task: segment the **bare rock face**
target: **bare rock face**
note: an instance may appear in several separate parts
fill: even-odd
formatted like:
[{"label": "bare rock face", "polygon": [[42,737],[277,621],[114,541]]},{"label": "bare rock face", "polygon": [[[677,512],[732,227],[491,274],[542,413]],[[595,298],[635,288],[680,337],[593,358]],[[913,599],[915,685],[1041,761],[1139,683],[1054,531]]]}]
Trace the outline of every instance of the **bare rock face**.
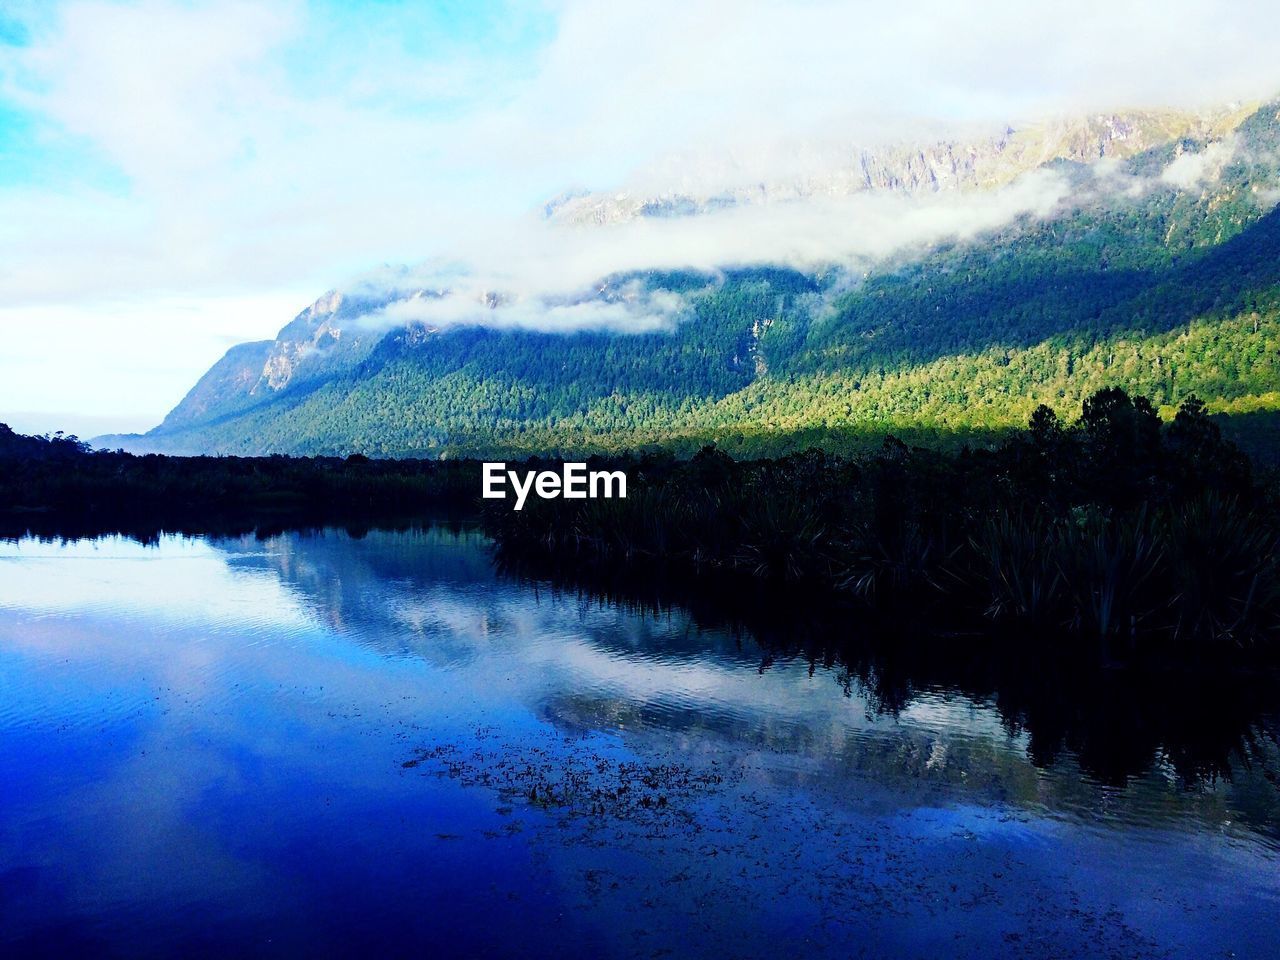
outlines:
[{"label": "bare rock face", "polygon": [[164,420],[163,429],[178,428],[205,419],[209,414],[244,407],[306,379],[325,376],[337,368],[355,362],[375,344],[380,334],[361,325],[358,318],[381,304],[331,290],[306,308],[281,330],[275,340],[243,344],[233,347],[201,379]]},{"label": "bare rock face", "polygon": [[[1221,242],[1250,218],[1280,205],[1280,101],[1259,108],[1234,106],[1206,114],[1156,111],[1099,114],[919,142],[782,144],[780,154],[680,158],[639,175],[629,186],[610,192],[567,192],[545,203],[541,214],[552,223],[586,227],[655,218],[694,217],[733,208],[882,194],[922,197],[998,188],[1049,164],[1069,184],[1075,209],[1104,209],[1112,202],[1132,202],[1140,212],[1153,196],[1160,205],[1165,246],[1181,250]],[[439,344],[446,364],[412,382],[433,384],[469,360],[470,340],[454,334],[455,320],[426,321],[413,300],[470,295],[478,315],[515,304],[525,313],[586,305],[637,306],[640,314],[659,315],[647,288],[624,276],[604,279],[587,289],[540,294],[531,305],[500,290],[453,287],[453,266],[437,274],[402,267],[346,290],[328,292],[288,321],[274,340],[235,346],[204,375],[156,430],[132,443],[132,449],[279,449],[248,437],[275,422],[278,437],[289,437],[291,413],[317,390],[326,401],[370,379],[393,358],[411,369],[429,367]],[[767,312],[750,318],[723,361],[758,379],[785,373],[785,358],[762,349],[772,316]],[[548,341],[509,359],[514,366],[548,364],[561,344]],[[379,413],[405,403],[405,397],[384,383],[377,386]],[[502,378],[507,358],[487,355],[475,376]],[[465,406],[470,395],[449,384],[450,402]],[[790,170],[786,175],[750,176],[750,170]],[[308,414],[314,422],[327,423],[314,404]],[[837,278],[827,290],[839,293],[848,278]],[[566,364],[560,370],[567,381],[578,375]],[[405,449],[423,449],[418,436]],[[738,322],[730,314],[710,322]]]},{"label": "bare rock face", "polygon": [[[602,225],[652,217],[692,216],[739,205],[794,201],[820,197],[845,197],[868,191],[925,193],[997,187],[1056,159],[1088,165],[1104,158],[1124,159],[1177,138],[1211,142],[1227,134],[1252,108],[1235,106],[1204,114],[1166,111],[1119,113],[1058,120],[1020,128],[1007,127],[973,139],[940,140],[926,144],[890,144],[877,147],[826,145],[806,165],[807,173],[708,189],[694,185],[681,185],[660,191],[631,186],[611,193],[569,192],[546,203],[543,213],[548,220],[575,225]],[[662,180],[663,176],[647,176],[646,181]],[[682,160],[666,165],[678,170]]]},{"label": "bare rock face", "polygon": [[333,348],[342,338],[342,311],[345,301],[344,294],[331,290],[301,312],[293,321],[280,331],[273,349],[262,370],[259,383],[255,384],[251,391],[262,389],[279,390],[288,385],[301,365],[310,357]]},{"label": "bare rock face", "polygon": [[167,416],[162,426],[168,428],[199,420],[211,413],[219,411],[235,398],[248,396],[262,377],[264,366],[275,345],[274,341],[260,341],[235,345],[200,379],[179,404]]}]

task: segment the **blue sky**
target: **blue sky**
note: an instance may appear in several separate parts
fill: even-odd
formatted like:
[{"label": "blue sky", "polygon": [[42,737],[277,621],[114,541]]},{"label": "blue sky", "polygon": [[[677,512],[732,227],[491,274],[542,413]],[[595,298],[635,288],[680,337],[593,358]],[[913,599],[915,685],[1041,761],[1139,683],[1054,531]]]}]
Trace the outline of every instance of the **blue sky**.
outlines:
[{"label": "blue sky", "polygon": [[1280,15],[1272,2],[1077,2],[1065,7],[996,0],[978,8],[936,0],[904,6],[825,0],[651,0],[640,2],[441,3],[197,0],[7,0],[0,9],[0,367],[0,418],[24,429],[88,432],[152,426],[231,343],[268,337],[323,291],[378,266],[480,249],[526,222],[541,201],[569,187],[612,189],[647,168],[679,177],[726,150],[764,165],[787,157],[787,145],[834,133],[863,142],[940,122],[1010,122],[1067,112],[1139,106],[1196,105],[1280,93]]}]

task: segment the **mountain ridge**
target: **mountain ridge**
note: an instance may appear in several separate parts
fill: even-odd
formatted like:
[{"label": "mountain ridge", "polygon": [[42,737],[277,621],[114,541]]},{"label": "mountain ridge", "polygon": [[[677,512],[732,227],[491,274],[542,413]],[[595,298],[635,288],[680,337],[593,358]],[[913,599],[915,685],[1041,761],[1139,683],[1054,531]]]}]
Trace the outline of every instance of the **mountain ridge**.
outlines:
[{"label": "mountain ridge", "polygon": [[[1021,216],[976,238],[905,251],[862,273],[835,266],[816,272],[766,265],[632,274],[604,279],[584,298],[614,302],[662,293],[680,297],[688,315],[670,329],[626,334],[588,330],[551,333],[410,321],[381,326],[367,321],[392,305],[439,290],[331,291],[301,312],[272,340],[236,346],[214,365],[156,429],[141,437],[97,437],[99,445],[168,452],[279,452],[441,456],[522,450],[576,452],[667,443],[727,442],[748,455],[772,433],[798,432],[808,440],[876,427],[995,428],[1027,412],[1014,392],[1066,407],[1122,344],[1142,340],[1138,353],[1179,352],[1155,314],[1228,338],[1246,355],[1265,359],[1234,387],[1194,356],[1181,356],[1177,373],[1153,393],[1163,403],[1200,391],[1216,410],[1243,404],[1269,410],[1265,380],[1272,375],[1279,277],[1261,252],[1274,251],[1274,201],[1280,198],[1280,108],[1270,103],[1253,110],[1221,111],[1213,121],[1191,116],[1077,128],[1110,131],[1094,162],[1056,156],[1029,169],[1061,173],[1073,189],[1050,217]],[[904,390],[919,403],[915,419],[891,390],[914,377],[954,396],[941,411],[926,386]],[[1013,378],[1032,359],[1062,367],[1094,365],[1050,391],[1058,373]],[[563,205],[545,212],[578,230],[619,221],[579,219]],[[1144,376],[1116,368],[1119,386],[1145,383]],[[966,388],[945,371],[969,370],[976,379]],[[503,295],[487,295],[479,310],[496,310]],[[619,217],[672,216],[626,208]],[[999,404],[974,394],[983,379]]]},{"label": "mountain ridge", "polygon": [[763,178],[726,190],[680,190],[677,186],[654,194],[627,187],[613,191],[579,191],[556,197],[544,207],[545,218],[569,223],[602,225],[649,217],[686,216],[743,204],[793,201],[814,195],[846,196],[869,191],[934,192],[1002,186],[1031,170],[1059,160],[1086,164],[1105,159],[1126,159],[1160,144],[1182,141],[1209,141],[1221,138],[1259,106],[1233,104],[1209,111],[1132,111],[1063,118],[1016,128],[1008,125],[985,137],[941,139],[919,145],[889,144],[875,149],[851,145],[835,148],[836,156],[827,158],[827,171],[791,178]]}]

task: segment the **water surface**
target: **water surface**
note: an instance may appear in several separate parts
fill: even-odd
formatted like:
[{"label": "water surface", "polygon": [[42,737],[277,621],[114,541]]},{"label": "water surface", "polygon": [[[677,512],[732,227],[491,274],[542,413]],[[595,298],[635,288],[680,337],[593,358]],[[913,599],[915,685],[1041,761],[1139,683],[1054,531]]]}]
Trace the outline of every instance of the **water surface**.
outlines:
[{"label": "water surface", "polygon": [[18,955],[465,956],[1280,957],[1275,921],[1280,901],[1280,767],[1267,695],[1222,699],[1195,695],[1118,716],[1097,690],[1064,690],[1053,704],[1003,683],[939,677],[929,661],[895,672],[892,660],[865,659],[708,624],[677,607],[656,611],[500,575],[480,533],[443,528],[406,532],[289,534],[262,540],[164,539],[148,547],[128,540],[0,543],[0,950]]}]

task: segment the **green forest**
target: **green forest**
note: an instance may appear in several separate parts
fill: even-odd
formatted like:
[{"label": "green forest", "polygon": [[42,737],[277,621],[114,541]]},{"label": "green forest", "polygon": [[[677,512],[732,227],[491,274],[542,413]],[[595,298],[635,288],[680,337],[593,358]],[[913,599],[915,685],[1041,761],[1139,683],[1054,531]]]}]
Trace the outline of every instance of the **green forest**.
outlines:
[{"label": "green forest", "polygon": [[223,397],[205,383],[200,404],[180,405],[145,444],[160,451],[438,457],[598,453],[664,448],[688,455],[708,443],[739,457],[774,456],[815,445],[840,453],[872,448],[887,431],[921,442],[981,442],[1019,425],[1041,404],[1066,417],[1103,386],[1146,396],[1167,415],[1192,393],[1202,398],[1230,436],[1259,458],[1274,456],[1280,412],[1280,215],[1268,198],[1280,184],[1280,124],[1275,103],[1248,117],[1234,133],[1235,157],[1212,182],[1187,190],[1152,176],[1177,152],[1202,148],[1192,141],[1166,145],[1126,161],[1124,173],[1142,186],[1136,193],[1103,190],[1087,165],[1057,162],[1058,172],[1078,184],[1068,208],[1048,219],[1025,216],[993,233],[932,249],[908,251],[859,275],[840,268],[806,274],[777,266],[640,275],[646,287],[681,293],[689,314],[670,331],[633,335],[598,332],[556,334],[472,327],[433,332],[417,326],[397,329],[351,353],[318,351],[284,388]]},{"label": "green forest", "polygon": [[1111,387],[1086,398],[1077,417],[1065,422],[1044,405],[1036,409],[1027,424],[992,447],[945,452],[887,438],[875,453],[845,458],[814,449],[776,459],[736,460],[709,446],[686,460],[656,457],[631,464],[633,482],[626,499],[533,500],[520,512],[491,506],[486,521],[502,557],[540,577],[553,570],[567,583],[634,582],[648,576],[700,583],[718,578],[823,591],[883,618],[893,631],[912,624],[959,630],[1009,629],[1025,645],[1118,663],[1143,658],[1222,661],[1275,655],[1280,617],[1276,487],[1257,476],[1248,458],[1224,437],[1197,397],[1187,398],[1171,419],[1162,419],[1149,400]]},{"label": "green forest", "polygon": [[[1191,396],[1166,420],[1148,398],[1108,387],[1085,399],[1077,416],[1065,421],[1044,405],[995,444],[946,451],[887,437],[875,451],[846,457],[815,449],[778,458],[736,460],[710,445],[688,459],[652,452],[592,460],[593,467],[623,470],[630,478],[625,499],[532,499],[517,511],[508,502],[482,501],[479,460],[271,457],[173,457],[90,450],[72,437],[22,437],[0,424],[0,537],[96,535],[120,530],[150,540],[164,530],[228,535],[293,527],[345,525],[356,534],[370,526],[420,523],[434,517],[481,518],[503,563],[516,573],[584,583],[611,571],[633,582],[656,576],[785,586],[814,592],[815,599],[848,603],[888,621],[982,632],[990,627],[1031,632],[1037,642],[1116,662],[1149,656],[1180,661],[1274,659],[1280,628],[1279,488],[1222,434],[1200,400]],[[530,470],[555,462],[530,458]]]}]

